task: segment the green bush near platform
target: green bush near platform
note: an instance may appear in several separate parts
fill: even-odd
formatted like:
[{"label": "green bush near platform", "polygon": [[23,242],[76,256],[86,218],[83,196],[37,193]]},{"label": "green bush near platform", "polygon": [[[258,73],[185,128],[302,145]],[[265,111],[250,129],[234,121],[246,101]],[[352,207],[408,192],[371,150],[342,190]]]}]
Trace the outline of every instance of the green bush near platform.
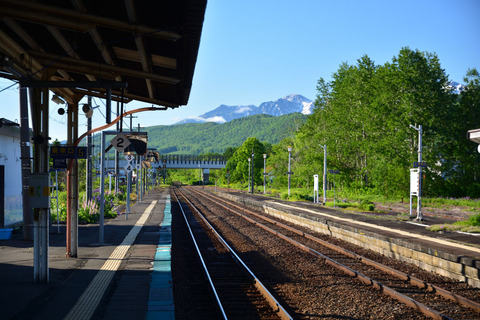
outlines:
[{"label": "green bush near platform", "polygon": [[269,195],[276,197],[274,196],[278,196],[280,195],[280,191],[277,189],[270,189],[272,190],[267,190],[267,194],[271,194]]},{"label": "green bush near platform", "polygon": [[423,205],[432,207],[455,206],[468,207],[472,209],[473,210],[480,210],[480,202],[478,199],[462,198],[422,198],[422,201]]},{"label": "green bush near platform", "polygon": [[[58,207],[59,221],[66,221],[67,205],[66,207],[67,199],[67,195],[66,191],[60,191],[58,195]],[[50,207],[51,217],[52,221],[56,222],[57,220],[57,199],[53,197],[50,197]],[[56,196],[56,192],[53,192],[55,193],[51,194]]]},{"label": "green bush near platform", "polygon": [[[91,200],[87,201],[85,196],[85,192],[79,193],[79,199],[78,218],[79,222],[88,223],[94,223],[99,220],[100,202],[100,195],[97,189]],[[104,218],[115,218],[118,213],[113,209],[121,204],[124,204],[126,196],[125,192],[120,192],[116,195],[107,191],[104,196]],[[59,221],[66,222],[67,218],[67,195],[66,191],[59,192],[58,210],[59,216]],[[52,221],[57,221],[57,199],[52,197],[50,199],[51,217]]]},{"label": "green bush near platform", "polygon": [[458,231],[472,233],[480,233],[480,212],[471,216],[465,221],[459,221],[452,224],[433,225],[427,228],[427,230],[435,232],[445,232]]},{"label": "green bush near platform", "polygon": [[478,213],[471,216],[465,221],[459,221],[455,223],[455,225],[464,226],[480,227],[480,213]]},{"label": "green bush near platform", "polygon": [[331,201],[327,201],[326,204],[326,206],[341,208],[345,209],[348,208],[358,208],[359,206],[359,204],[358,203],[350,202],[345,201],[347,202],[339,201],[338,198],[335,202]]},{"label": "green bush near platform", "polygon": [[291,189],[290,192],[290,196],[288,196],[288,190],[284,191],[276,191],[279,192],[279,195],[282,200],[299,201],[313,201],[313,196],[309,195],[310,194],[305,193],[305,190],[299,189]]},{"label": "green bush near platform", "polygon": [[375,209],[375,205],[372,201],[364,199],[365,200],[361,200],[359,207],[363,210],[370,211],[374,211]]}]

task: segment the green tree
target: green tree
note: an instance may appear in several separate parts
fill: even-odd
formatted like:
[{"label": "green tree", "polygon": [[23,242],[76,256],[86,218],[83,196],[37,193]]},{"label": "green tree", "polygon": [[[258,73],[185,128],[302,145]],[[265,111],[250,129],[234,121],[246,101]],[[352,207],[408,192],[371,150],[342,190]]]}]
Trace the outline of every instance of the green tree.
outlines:
[{"label": "green tree", "polygon": [[448,116],[451,120],[448,126],[444,128],[445,133],[439,147],[443,156],[441,161],[442,169],[442,191],[446,194],[456,197],[466,196],[475,197],[480,196],[480,169],[478,165],[480,161],[480,156],[476,149],[478,144],[466,139],[466,131],[480,128],[480,73],[475,69],[469,69],[466,74],[464,81],[465,85],[463,90],[456,96],[456,100],[449,111]]},{"label": "green tree", "polygon": [[253,163],[254,170],[253,175],[254,183],[256,184],[263,183],[263,166],[263,159],[262,155],[266,149],[264,144],[260,142],[257,138],[251,137],[246,140],[234,153],[231,158],[227,162],[226,169],[231,173],[230,182],[236,182],[247,183],[248,181],[250,167],[248,159],[252,157],[252,153],[254,154]]},{"label": "green tree", "polygon": [[[273,146],[268,158],[267,157],[267,162],[272,171],[269,172],[269,176],[272,180],[271,187],[277,189],[282,189],[286,187],[288,182],[288,177],[287,173],[288,169],[288,146],[292,146],[292,172],[295,172],[296,157],[295,155],[298,150],[294,145],[294,141],[290,138],[285,138],[278,144]],[[292,177],[293,182],[292,183],[295,187],[296,183],[295,180],[296,174],[293,174]]]},{"label": "green tree", "polygon": [[436,55],[406,48],[402,48],[399,54],[383,66],[378,66],[367,56],[362,56],[354,66],[343,63],[333,75],[333,80],[327,84],[323,79],[318,80],[316,106],[314,112],[296,135],[295,141],[297,164],[296,171],[300,175],[309,175],[320,172],[324,157],[318,144],[327,145],[329,169],[339,169],[342,173],[339,177],[340,183],[355,188],[366,187],[375,188],[383,194],[404,194],[408,192],[409,170],[417,156],[417,132],[409,127],[410,124],[422,124],[424,129],[423,142],[424,160],[428,162],[426,188],[432,195],[440,191],[434,180],[441,174],[442,169],[439,165],[446,152],[440,147],[444,145],[445,133],[451,122],[451,108],[455,98],[448,86],[448,79]]}]

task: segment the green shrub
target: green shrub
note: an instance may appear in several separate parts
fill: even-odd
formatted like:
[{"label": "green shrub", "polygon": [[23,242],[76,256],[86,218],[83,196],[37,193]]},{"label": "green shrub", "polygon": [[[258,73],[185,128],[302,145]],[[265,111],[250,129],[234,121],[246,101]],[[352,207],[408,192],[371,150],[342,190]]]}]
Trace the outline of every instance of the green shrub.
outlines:
[{"label": "green shrub", "polygon": [[346,202],[337,202],[335,203],[336,207],[343,208],[353,207],[352,206],[350,203]]},{"label": "green shrub", "polygon": [[281,192],[280,194],[280,198],[283,200],[288,200],[288,191],[284,192]]},{"label": "green shrub", "polygon": [[81,205],[79,209],[78,210],[78,220],[81,221],[88,223],[93,223],[99,220],[99,213],[100,209],[97,201],[93,198],[89,200],[86,199],[86,194],[84,194],[81,201]]},{"label": "green shrub", "polygon": [[[67,205],[66,207],[67,200],[66,202],[67,196],[66,191],[62,191],[64,192],[59,192],[58,201],[59,221],[66,221]],[[57,199],[53,197],[50,197],[51,219],[56,222],[57,220]],[[52,194],[56,196],[56,193]]]},{"label": "green shrub", "polygon": [[279,196],[280,192],[278,189],[270,189],[269,193],[270,192],[272,196]]},{"label": "green shrub", "polygon": [[477,227],[480,226],[480,213],[478,213],[476,214],[471,216],[465,221],[459,221],[454,223],[455,225],[468,226],[473,226]]},{"label": "green shrub", "polygon": [[115,199],[116,197],[114,192],[106,192],[104,196],[104,217],[109,218],[114,218],[117,216],[117,212],[114,212],[113,209],[115,205]]},{"label": "green shrub", "polygon": [[435,232],[450,231],[458,231],[474,233],[480,233],[480,213],[468,217],[470,218],[464,221],[459,221],[452,224],[433,225],[427,228],[427,230]]},{"label": "green shrub", "polygon": [[370,211],[374,211],[375,209],[375,205],[372,201],[364,199],[365,200],[361,200],[360,204],[360,208],[363,210]]}]

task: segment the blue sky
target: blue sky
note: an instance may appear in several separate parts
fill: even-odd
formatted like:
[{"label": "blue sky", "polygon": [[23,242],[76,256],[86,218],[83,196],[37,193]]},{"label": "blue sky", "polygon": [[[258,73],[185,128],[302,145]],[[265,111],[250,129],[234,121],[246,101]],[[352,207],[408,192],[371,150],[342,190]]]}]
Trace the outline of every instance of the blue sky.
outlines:
[{"label": "blue sky", "polygon": [[[437,54],[443,67],[451,80],[461,82],[468,68],[480,68],[480,0],[404,0],[400,1],[378,0],[337,0],[333,1],[317,0],[208,0],[204,25],[192,89],[188,105],[174,110],[137,114],[138,118],[133,121],[134,125],[148,126],[172,124],[190,116],[198,116],[217,107],[221,104],[234,105],[260,104],[265,101],[275,100],[292,93],[299,93],[312,100],[316,97],[316,83],[321,77],[328,81],[343,61],[353,65],[365,53],[377,64],[383,64],[397,55],[403,46]],[[1,112],[0,116],[12,120],[18,119],[18,90],[16,86],[0,93]],[[54,113],[56,107],[52,105],[50,136],[62,140],[66,138],[66,118]],[[98,109],[94,112],[94,127],[106,123]],[[128,110],[146,105],[138,102],[132,102],[127,105]],[[0,91],[12,83],[8,80],[0,79]],[[85,132],[86,120],[81,119],[79,133]],[[97,104],[104,106],[97,98]]]}]

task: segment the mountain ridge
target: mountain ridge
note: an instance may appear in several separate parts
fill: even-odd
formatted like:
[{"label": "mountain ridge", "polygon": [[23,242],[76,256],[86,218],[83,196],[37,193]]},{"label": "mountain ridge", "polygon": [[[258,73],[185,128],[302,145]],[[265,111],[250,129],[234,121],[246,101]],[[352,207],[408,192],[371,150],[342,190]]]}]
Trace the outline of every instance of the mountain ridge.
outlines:
[{"label": "mountain ridge", "polygon": [[252,105],[233,105],[231,106],[222,104],[218,107],[197,117],[188,117],[174,124],[197,123],[213,122],[218,123],[224,123],[236,119],[259,114],[265,114],[274,116],[278,116],[298,112],[307,115],[312,113],[314,106],[314,102],[311,100],[299,94],[291,94],[273,101],[262,102],[259,106]]},{"label": "mountain ridge", "polygon": [[307,116],[300,113],[293,113],[280,116],[275,116],[264,114],[258,114],[246,117],[235,119],[229,122],[221,123],[210,122],[200,123],[191,123],[153,126],[143,128],[148,134],[148,145],[163,154],[190,154],[223,153],[228,147],[239,147],[248,137],[255,137],[261,141],[273,144],[277,144],[289,134],[290,134],[306,121]]}]

